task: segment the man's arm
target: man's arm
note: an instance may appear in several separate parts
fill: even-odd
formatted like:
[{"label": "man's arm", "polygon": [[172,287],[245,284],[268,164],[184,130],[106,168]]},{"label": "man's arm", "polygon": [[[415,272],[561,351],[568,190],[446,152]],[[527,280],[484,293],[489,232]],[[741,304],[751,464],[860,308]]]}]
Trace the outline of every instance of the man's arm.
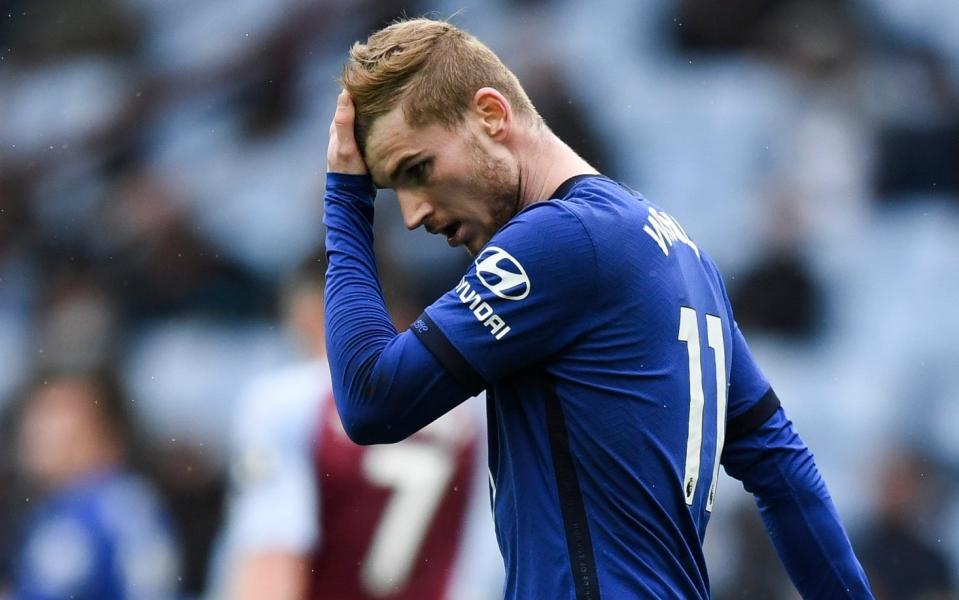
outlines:
[{"label": "man's arm", "polygon": [[770,384],[760,370],[735,319],[721,276],[713,263],[708,260],[707,265],[718,282],[731,323],[731,365],[728,392],[726,439],[720,460],[729,475],[743,482],[745,489],[754,495],[767,531],[792,581],[806,599],[873,598],[865,575],[839,519],[825,484],[807,447],[794,430]]},{"label": "man's arm", "polygon": [[352,440],[360,444],[389,443],[404,439],[482,389],[475,381],[457,381],[450,374],[410,331],[398,334],[388,314],[379,284],[373,248],[373,205],[375,191],[353,137],[354,107],[344,91],[338,99],[336,114],[331,125],[324,221],[327,228],[326,243],[328,266],[326,281],[326,333],[335,401],[345,429]]},{"label": "man's arm", "polygon": [[767,530],[787,571],[804,599],[873,598],[868,582],[839,519],[825,484],[815,464],[812,454],[793,428],[781,407],[773,415],[755,429],[727,440],[722,456],[722,463],[730,475],[743,482],[745,489],[754,495]]},{"label": "man's arm", "polygon": [[[537,202],[521,210],[496,232],[457,285],[427,308],[411,329],[398,335],[389,318],[378,283],[373,250],[373,184],[357,164],[341,160],[343,141],[355,149],[352,133],[353,106],[342,95],[331,132],[325,215],[328,262],[326,290],[327,338],[336,402],[348,434],[359,443],[380,443],[401,440],[489,385],[558,352],[596,325],[582,315],[605,310],[614,296],[603,292],[617,286],[609,271],[599,264],[592,235],[576,211],[562,202]],[[507,282],[501,274],[512,273]]]},{"label": "man's arm", "polygon": [[[312,453],[316,424],[321,413],[321,388],[302,389],[299,371],[285,370],[268,377],[259,379],[247,387],[240,399],[232,434],[230,460],[231,486],[224,539],[227,559],[226,568],[217,584],[229,598],[237,600],[303,600],[307,593],[309,556],[320,538],[318,486],[314,474]],[[309,374],[319,374],[320,368],[309,368]]]},{"label": "man's arm", "polygon": [[306,598],[308,578],[308,556],[301,554],[279,551],[263,551],[244,558],[237,569],[229,597],[235,600],[302,600]]}]

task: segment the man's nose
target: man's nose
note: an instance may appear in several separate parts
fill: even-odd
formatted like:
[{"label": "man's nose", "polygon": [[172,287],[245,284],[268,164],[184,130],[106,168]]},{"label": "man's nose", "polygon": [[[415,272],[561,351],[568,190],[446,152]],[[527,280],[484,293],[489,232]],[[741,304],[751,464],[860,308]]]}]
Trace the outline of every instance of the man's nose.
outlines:
[{"label": "man's nose", "polygon": [[406,227],[410,230],[415,229],[421,225],[426,218],[432,214],[433,209],[428,200],[422,195],[412,192],[405,191],[401,192],[397,192],[397,196],[402,216]]}]

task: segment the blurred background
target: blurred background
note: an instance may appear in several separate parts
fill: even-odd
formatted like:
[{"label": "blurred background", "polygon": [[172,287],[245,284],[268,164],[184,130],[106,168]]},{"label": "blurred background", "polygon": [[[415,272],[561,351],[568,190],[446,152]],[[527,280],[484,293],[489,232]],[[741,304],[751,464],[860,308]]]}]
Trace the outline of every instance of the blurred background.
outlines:
[{"label": "blurred background", "polygon": [[[818,462],[879,598],[956,598],[959,578],[959,122],[959,4],[952,0],[499,0],[384,1],[365,0],[5,0],[0,15],[0,545],[0,591],[15,581],[26,528],[58,482],[53,448],[41,442],[82,420],[95,439],[118,440],[90,453],[124,459],[139,476],[138,510],[157,512],[156,519],[120,509],[145,527],[156,563],[174,570],[178,598],[207,598],[214,541],[224,519],[231,417],[250,378],[296,359],[296,346],[281,319],[282,291],[294,270],[321,249],[325,154],[338,74],[348,47],[399,15],[448,17],[486,42],[516,72],[550,126],[597,168],[667,209],[720,265],[751,347]],[[749,499],[737,482],[725,477],[706,540],[713,592],[717,598],[795,598]],[[378,252],[387,299],[416,313],[457,281],[469,258],[422,231],[405,232],[390,192],[378,196]],[[126,427],[105,426],[50,392],[53,374],[70,376],[61,396],[117,397]],[[55,555],[71,537],[62,530],[48,541]]]}]

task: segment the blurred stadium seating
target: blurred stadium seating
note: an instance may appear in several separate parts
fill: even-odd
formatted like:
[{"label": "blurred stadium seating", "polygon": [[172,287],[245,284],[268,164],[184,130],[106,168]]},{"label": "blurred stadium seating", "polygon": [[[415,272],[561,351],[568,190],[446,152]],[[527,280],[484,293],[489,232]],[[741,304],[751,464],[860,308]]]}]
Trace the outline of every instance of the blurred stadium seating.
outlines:
[{"label": "blurred stadium seating", "polygon": [[[12,408],[35,373],[49,369],[118,372],[138,421],[137,461],[161,490],[182,534],[184,597],[202,597],[211,542],[221,517],[228,415],[248,379],[291,359],[291,342],[278,324],[278,285],[323,242],[321,216],[327,131],[337,88],[335,81],[348,45],[399,14],[447,16],[488,43],[519,74],[550,126],[597,167],[669,209],[721,266],[754,350],[816,458],[882,598],[955,589],[959,564],[959,314],[959,4],[953,0],[605,0],[381,1],[371,0],[7,0],[0,18],[0,409],[6,416],[0,436],[0,591],[10,579],[26,504],[11,442],[18,425]],[[716,598],[794,598],[739,484],[726,478],[706,543]],[[389,192],[380,193],[377,241],[387,299],[421,308],[453,284],[469,258],[422,232],[405,232]],[[907,581],[886,581],[882,548],[892,537],[946,564],[946,579],[903,567]],[[900,506],[886,502],[896,489],[903,495]],[[771,565],[757,577],[753,564]]]}]

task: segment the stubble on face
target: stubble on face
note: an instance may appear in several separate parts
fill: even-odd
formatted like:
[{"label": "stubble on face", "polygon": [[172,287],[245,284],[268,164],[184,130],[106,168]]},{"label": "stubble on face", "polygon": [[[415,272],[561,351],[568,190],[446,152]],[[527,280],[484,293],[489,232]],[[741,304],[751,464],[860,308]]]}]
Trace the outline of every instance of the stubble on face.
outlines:
[{"label": "stubble on face", "polygon": [[470,155],[473,166],[469,179],[470,186],[477,191],[477,197],[487,204],[490,222],[484,227],[483,238],[469,245],[468,250],[474,256],[491,237],[519,211],[519,173],[504,159],[496,157],[483,148],[479,140],[473,139],[470,143]]}]

